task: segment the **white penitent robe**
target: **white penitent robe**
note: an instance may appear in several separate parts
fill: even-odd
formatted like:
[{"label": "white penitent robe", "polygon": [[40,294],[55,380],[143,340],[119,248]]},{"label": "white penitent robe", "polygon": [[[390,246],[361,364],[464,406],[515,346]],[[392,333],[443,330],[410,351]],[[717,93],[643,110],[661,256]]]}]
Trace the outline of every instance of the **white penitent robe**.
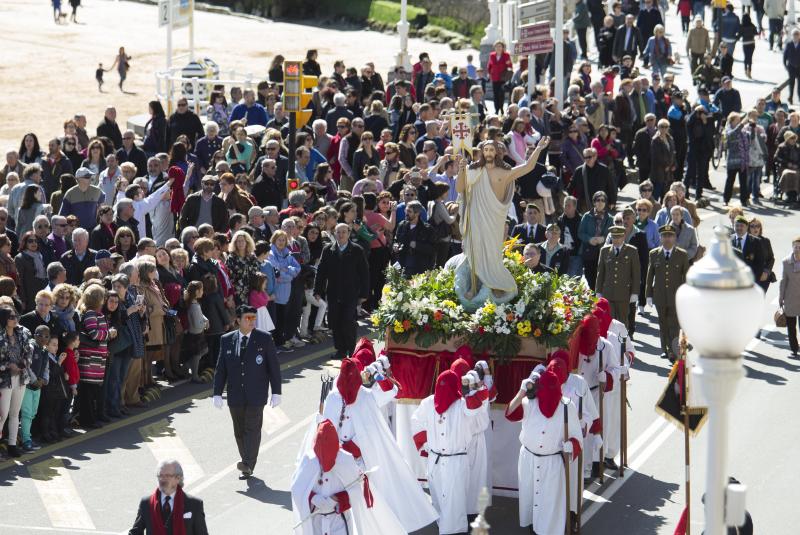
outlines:
[{"label": "white penitent robe", "polygon": [[464,252],[470,263],[470,267],[482,284],[492,289],[516,293],[516,282],[502,261],[503,240],[507,213],[513,197],[514,189],[513,183],[509,185],[501,202],[492,189],[487,167],[477,169],[467,169],[467,193],[460,198],[461,214],[460,226],[463,238],[462,244]]},{"label": "white penitent robe", "polygon": [[488,475],[488,450],[486,436],[487,431],[490,431],[491,423],[489,412],[489,399],[482,402],[482,406],[477,417],[472,419],[473,435],[467,450],[468,454],[469,472],[467,491],[467,513],[471,515],[479,513],[478,498],[481,490],[486,487],[490,490]]},{"label": "white penitent robe", "polygon": [[467,407],[466,399],[458,398],[441,416],[435,411],[433,395],[422,400],[412,417],[412,430],[416,438],[420,432],[425,432],[426,442],[424,448],[428,455],[426,470],[430,493],[435,507],[439,514],[438,528],[440,534],[446,534],[467,532],[467,494],[466,490],[469,480],[469,461],[467,451],[476,427],[474,420],[480,417],[481,412],[487,409],[482,405],[473,410]]},{"label": "white penitent robe", "polygon": [[[579,354],[578,372],[586,381],[590,389],[594,401],[599,411],[600,403],[600,394],[597,376],[600,371],[606,371],[607,376],[607,386],[609,380],[614,385],[610,390],[618,389],[619,376],[622,371],[618,354],[612,345],[606,338],[600,337],[597,343],[597,348],[593,355],[588,356]],[[602,436],[591,433],[587,436],[586,444],[594,446],[584,452],[585,464],[590,467],[590,462],[603,461],[599,457],[599,439],[614,433],[619,433],[619,429],[614,430],[608,428],[608,420],[613,408],[614,399],[609,397],[609,392],[603,392],[603,427]],[[601,370],[600,365],[601,355],[603,362],[603,369]],[[617,412],[619,403],[617,398]]]},{"label": "white penitent robe", "polygon": [[[571,373],[562,388],[563,395],[571,400],[577,409],[582,434],[580,440],[582,449],[586,452],[589,445],[584,441],[592,422],[600,416],[587,384],[582,376]],[[579,485],[582,481],[584,470],[587,460],[584,454],[583,459],[583,465],[579,464],[582,458],[575,458],[571,463],[570,470],[571,484],[571,510],[577,512],[577,507],[580,502],[578,498]]]},{"label": "white penitent robe", "polygon": [[[615,388],[611,392],[607,404],[604,408],[604,416],[608,421],[607,425],[608,433],[604,435],[605,450],[604,455],[609,458],[613,458],[620,452],[621,436],[621,413],[622,409],[621,394],[621,384],[615,384]],[[613,319],[606,338],[611,344],[618,356],[622,368],[620,372],[620,379],[624,376],[627,381],[629,377],[629,368],[634,350],[633,343],[624,324]]]},{"label": "white penitent robe", "polygon": [[342,444],[352,441],[361,451],[362,457],[360,461],[366,469],[379,468],[370,478],[372,485],[379,491],[398,518],[405,529],[410,532],[418,530],[434,522],[438,516],[411,469],[405,461],[394,437],[390,432],[387,424],[379,408],[393,399],[392,389],[385,392],[377,385],[371,389],[360,387],[356,401],[349,405],[344,405],[341,395],[337,390],[333,390],[326,399],[323,411],[323,418],[331,421],[336,428]]},{"label": "white penitent robe", "polygon": [[326,472],[322,471],[318,460],[313,452],[305,454],[292,478],[291,491],[293,516],[295,524],[311,516],[313,510],[309,500],[313,494],[331,497],[341,492],[347,492],[350,508],[342,512],[338,509],[330,514],[317,514],[294,529],[295,535],[370,535],[378,533],[385,535],[403,535],[407,533],[376,489],[371,489],[372,499],[372,507],[368,505],[364,497],[364,482],[360,481],[348,488],[363,473],[351,455],[343,451],[339,451],[333,468]]},{"label": "white penitent robe", "polygon": [[560,535],[564,533],[566,520],[566,482],[564,462],[562,450],[565,440],[564,425],[564,411],[567,411],[567,439],[574,439],[573,444],[581,442],[581,431],[576,407],[568,398],[563,398],[552,417],[548,418],[541,413],[537,400],[530,400],[526,398],[522,399],[523,415],[520,437],[521,445],[518,464],[520,527],[532,526],[537,535]]}]

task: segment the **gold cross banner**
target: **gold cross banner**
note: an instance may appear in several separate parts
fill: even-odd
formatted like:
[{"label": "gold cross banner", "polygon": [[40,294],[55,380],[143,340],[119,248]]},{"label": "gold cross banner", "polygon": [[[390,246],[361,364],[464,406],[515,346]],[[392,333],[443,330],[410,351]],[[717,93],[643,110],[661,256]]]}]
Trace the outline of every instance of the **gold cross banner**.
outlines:
[{"label": "gold cross banner", "polygon": [[472,137],[473,131],[471,125],[471,114],[467,113],[455,113],[450,116],[450,131],[452,139],[453,150],[463,154],[471,154],[472,144]]}]

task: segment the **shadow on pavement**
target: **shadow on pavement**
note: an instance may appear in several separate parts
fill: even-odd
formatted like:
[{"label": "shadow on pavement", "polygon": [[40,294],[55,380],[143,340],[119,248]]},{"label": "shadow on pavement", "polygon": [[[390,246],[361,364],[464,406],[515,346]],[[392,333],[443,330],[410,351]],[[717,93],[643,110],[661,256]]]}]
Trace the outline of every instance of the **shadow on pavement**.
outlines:
[{"label": "shadow on pavement", "polygon": [[800,366],[777,358],[767,356],[762,353],[750,351],[745,354],[744,359],[756,363],[781,368],[791,372],[800,372]]},{"label": "shadow on pavement", "polygon": [[256,500],[263,503],[282,506],[286,510],[291,511],[292,507],[291,502],[291,493],[288,491],[281,491],[272,489],[260,478],[253,476],[246,480],[247,490],[237,490],[236,493]]},{"label": "shadow on pavement", "polygon": [[776,374],[756,370],[748,366],[744,366],[746,373],[746,377],[749,379],[765,380],[770,385],[782,386],[786,384],[787,380],[783,377]]}]

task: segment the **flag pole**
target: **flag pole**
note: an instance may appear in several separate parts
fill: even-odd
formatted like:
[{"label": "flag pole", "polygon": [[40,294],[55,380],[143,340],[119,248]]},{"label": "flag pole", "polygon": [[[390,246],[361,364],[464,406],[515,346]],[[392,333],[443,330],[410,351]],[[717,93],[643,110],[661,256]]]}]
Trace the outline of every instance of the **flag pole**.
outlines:
[{"label": "flag pole", "polygon": [[691,520],[691,488],[690,465],[690,431],[689,412],[687,406],[687,379],[686,374],[687,372],[686,359],[688,347],[688,342],[685,333],[681,332],[680,344],[681,354],[681,359],[683,360],[682,373],[681,401],[683,417],[685,462],[686,528],[685,535],[690,535],[691,529],[690,518]]}]

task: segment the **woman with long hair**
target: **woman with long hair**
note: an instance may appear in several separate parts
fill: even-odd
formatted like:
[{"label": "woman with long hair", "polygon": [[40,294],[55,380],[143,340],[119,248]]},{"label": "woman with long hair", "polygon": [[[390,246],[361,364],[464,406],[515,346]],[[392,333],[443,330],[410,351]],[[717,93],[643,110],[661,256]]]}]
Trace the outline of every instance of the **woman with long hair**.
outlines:
[{"label": "woman with long hair", "polygon": [[[143,363],[145,372],[145,386],[155,384],[151,370],[152,361],[160,362],[164,361],[164,347],[167,342],[165,330],[165,317],[169,307],[165,296],[157,278],[158,274],[156,264],[149,260],[140,260],[138,265],[139,279],[138,292],[144,296],[144,304],[146,308],[149,327],[147,334],[146,355]],[[166,378],[174,380],[170,373]]]},{"label": "woman with long hair", "polygon": [[398,142],[399,148],[399,156],[400,162],[407,168],[414,168],[416,155],[415,143],[417,136],[417,131],[413,123],[404,125],[400,131]]},{"label": "woman with long hair", "polygon": [[127,78],[127,74],[130,68],[130,64],[131,56],[127,55],[124,47],[121,46],[115,59],[109,70],[114,68],[116,65],[120,77],[119,86],[120,90],[123,91],[123,84]]},{"label": "woman with long hair", "polygon": [[232,279],[235,293],[234,297],[237,305],[248,304],[248,297],[251,286],[251,280],[254,275],[260,271],[260,268],[254,252],[255,248],[255,244],[250,234],[242,230],[238,230],[233,236],[229,245],[229,255],[225,262]]},{"label": "woman with long hair", "polygon": [[31,132],[24,135],[19,147],[18,155],[19,161],[26,165],[35,163],[40,164],[45,155],[41,149],[37,136]]},{"label": "woman with long hair", "polygon": [[143,143],[143,149],[148,157],[151,157],[158,153],[167,151],[167,132],[168,126],[165,112],[161,104],[157,99],[149,102],[148,106],[150,118],[145,125],[145,133]]},{"label": "woman with long hair", "polygon": [[37,216],[44,214],[46,206],[43,202],[42,193],[41,189],[38,185],[30,184],[24,190],[22,202],[19,209],[17,217],[17,232],[25,232],[33,228],[33,223]]},{"label": "woman with long hair", "polygon": [[283,65],[285,59],[283,55],[277,54],[272,60],[268,72],[268,80],[277,84],[283,84],[284,80]]},{"label": "woman with long hair", "polygon": [[99,175],[106,168],[105,153],[105,149],[103,143],[98,139],[94,139],[88,145],[86,158],[81,162],[81,167],[85,167],[91,170],[93,174],[92,181],[93,185],[99,183]]},{"label": "woman with long hair", "polygon": [[270,239],[271,246],[268,258],[270,265],[275,269],[276,277],[275,299],[276,309],[275,323],[276,327],[274,332],[275,342],[279,349],[285,350],[295,346],[290,340],[294,333],[286,333],[287,326],[293,322],[287,317],[287,306],[291,293],[292,281],[301,271],[300,265],[294,257],[288,245],[289,236],[282,230],[275,230]]},{"label": "woman with long hair", "polygon": [[172,322],[174,329],[174,339],[164,345],[164,360],[165,374],[166,378],[181,379],[186,377],[181,368],[180,349],[183,336],[183,327],[178,318],[182,308],[182,290],[186,280],[178,273],[173,264],[171,254],[163,247],[159,247],[155,254],[159,282],[161,286],[169,308],[168,313],[172,319],[165,318],[165,321]]},{"label": "woman with long hair", "polygon": [[20,419],[20,411],[29,379],[25,369],[30,367],[33,355],[32,337],[30,331],[19,324],[19,317],[18,312],[9,306],[5,305],[0,308],[0,434],[6,421],[8,421],[7,451],[10,457],[20,457],[21,453],[18,448],[17,441]]},{"label": "woman with long hair", "polygon": [[20,240],[20,251],[14,259],[19,278],[20,298],[24,307],[24,312],[29,312],[35,308],[35,297],[38,291],[46,287],[48,280],[42,253],[39,248],[39,243],[32,229],[23,234]]},{"label": "woman with long hair", "polygon": [[0,277],[9,277],[18,282],[18,275],[14,259],[10,256],[12,245],[10,238],[5,234],[0,234]]},{"label": "woman with long hair", "polygon": [[135,242],[135,237],[132,231],[129,227],[121,227],[116,230],[114,238],[114,245],[109,252],[121,254],[125,261],[130,261],[136,256],[137,250],[137,245]]},{"label": "woman with long hair", "polygon": [[334,202],[337,197],[337,187],[335,182],[333,179],[333,170],[330,165],[326,163],[322,163],[317,166],[314,176],[314,182],[315,182],[321,185],[325,188],[322,192],[325,202]]},{"label": "woman with long hair", "polygon": [[210,93],[209,100],[209,104],[206,110],[206,115],[209,121],[213,121],[217,123],[219,130],[218,134],[223,137],[229,136],[229,118],[233,108],[227,103],[224,91],[215,90]]},{"label": "woman with long hair", "polygon": [[373,166],[377,167],[380,163],[380,156],[374,146],[374,138],[371,132],[366,131],[361,135],[359,147],[355,152],[353,156],[352,167],[354,183],[364,178],[366,170],[369,166]]}]

